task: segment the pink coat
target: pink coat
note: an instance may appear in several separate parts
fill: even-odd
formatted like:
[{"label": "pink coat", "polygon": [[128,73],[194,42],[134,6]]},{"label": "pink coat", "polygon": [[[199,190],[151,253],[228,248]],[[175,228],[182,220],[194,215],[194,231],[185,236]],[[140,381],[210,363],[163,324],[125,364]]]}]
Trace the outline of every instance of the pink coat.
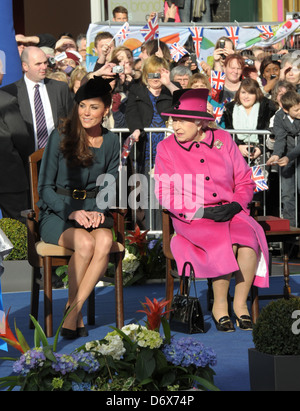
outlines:
[{"label": "pink coat", "polygon": [[[181,22],[180,15],[179,17],[178,7],[176,6],[175,22]],[[169,7],[166,1],[165,0],[164,7],[164,13],[165,15]]]},{"label": "pink coat", "polygon": [[[223,130],[216,130],[207,133],[205,139],[200,142],[179,143],[173,134],[158,144],[155,165],[155,193],[161,205],[172,213],[172,221],[176,234],[171,241],[171,248],[180,274],[184,263],[187,259],[193,264],[196,277],[210,278],[228,274],[239,269],[237,262],[232,249],[231,227],[240,227],[241,245],[257,244],[258,264],[254,281],[254,285],[261,287],[268,287],[268,260],[269,256],[267,242],[263,229],[249,214],[248,204],[252,201],[255,184],[251,178],[251,170],[245,161],[230,134]],[[242,211],[235,215],[231,221],[225,222],[215,222],[205,218],[194,219],[194,214],[200,207],[213,206],[234,202],[239,203],[242,207]]]}]

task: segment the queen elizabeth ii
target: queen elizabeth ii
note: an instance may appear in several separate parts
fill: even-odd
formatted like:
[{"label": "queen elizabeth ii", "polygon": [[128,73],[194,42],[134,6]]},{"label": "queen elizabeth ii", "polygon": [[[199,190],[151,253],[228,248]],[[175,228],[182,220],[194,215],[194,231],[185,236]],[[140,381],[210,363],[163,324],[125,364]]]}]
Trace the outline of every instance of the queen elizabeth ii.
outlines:
[{"label": "queen elizabeth ii", "polygon": [[233,306],[237,326],[247,330],[252,329],[252,321],[247,308],[247,297],[252,284],[261,287],[268,287],[268,249],[265,234],[260,225],[250,216],[249,205],[253,197],[255,184],[251,178],[251,171],[229,133],[223,130],[210,128],[208,123],[213,121],[213,116],[207,112],[208,89],[186,89],[174,91],[172,108],[161,114],[172,117],[174,133],[158,144],[155,168],[155,193],[162,206],[170,211],[173,224],[176,234],[171,241],[171,249],[177,264],[178,272],[181,273],[184,262],[191,261],[197,278],[212,278],[214,297],[212,316],[218,330],[228,332],[236,330],[229,316],[227,297],[231,275],[235,273],[235,290]]}]

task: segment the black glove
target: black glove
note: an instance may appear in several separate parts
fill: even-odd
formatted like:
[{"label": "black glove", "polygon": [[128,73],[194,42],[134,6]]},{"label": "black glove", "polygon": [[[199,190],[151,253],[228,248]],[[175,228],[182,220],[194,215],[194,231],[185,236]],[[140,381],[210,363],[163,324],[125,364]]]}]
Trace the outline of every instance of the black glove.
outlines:
[{"label": "black glove", "polygon": [[204,211],[203,218],[205,218],[213,220],[216,222],[223,222],[231,220],[235,214],[239,213],[242,209],[242,207],[236,202],[232,202],[232,203],[219,206],[211,207],[204,208]]}]

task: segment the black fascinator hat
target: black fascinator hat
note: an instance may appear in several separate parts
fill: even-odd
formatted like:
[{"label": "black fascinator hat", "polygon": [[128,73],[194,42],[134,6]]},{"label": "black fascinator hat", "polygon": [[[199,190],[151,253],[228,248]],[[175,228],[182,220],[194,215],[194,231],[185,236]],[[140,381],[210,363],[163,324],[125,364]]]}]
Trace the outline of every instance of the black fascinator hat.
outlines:
[{"label": "black fascinator hat", "polygon": [[74,98],[77,103],[79,103],[84,100],[92,98],[97,98],[106,95],[112,91],[110,84],[111,79],[105,79],[100,76],[95,76],[89,80],[84,84],[80,87],[76,93]]}]

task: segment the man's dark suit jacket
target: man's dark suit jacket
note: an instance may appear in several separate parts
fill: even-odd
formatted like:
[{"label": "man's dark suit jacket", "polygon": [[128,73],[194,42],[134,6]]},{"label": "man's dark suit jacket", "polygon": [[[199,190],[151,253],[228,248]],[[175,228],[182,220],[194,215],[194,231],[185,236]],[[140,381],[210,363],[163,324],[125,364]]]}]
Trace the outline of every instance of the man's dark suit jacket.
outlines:
[{"label": "man's dark suit jacket", "polygon": [[28,157],[31,153],[31,139],[29,135],[19,109],[17,99],[9,94],[0,89],[0,193],[12,193],[25,191],[29,189],[28,178]]},{"label": "man's dark suit jacket", "polygon": [[[54,123],[55,127],[57,127],[60,119],[68,116],[74,105],[74,103],[68,85],[63,82],[46,78],[44,80],[47,90],[52,110]],[[13,83],[3,87],[2,89],[17,98],[21,114],[26,124],[29,134],[31,137],[31,153],[35,151],[35,145],[33,119],[29,98],[25,81],[23,77],[21,79]]]}]

